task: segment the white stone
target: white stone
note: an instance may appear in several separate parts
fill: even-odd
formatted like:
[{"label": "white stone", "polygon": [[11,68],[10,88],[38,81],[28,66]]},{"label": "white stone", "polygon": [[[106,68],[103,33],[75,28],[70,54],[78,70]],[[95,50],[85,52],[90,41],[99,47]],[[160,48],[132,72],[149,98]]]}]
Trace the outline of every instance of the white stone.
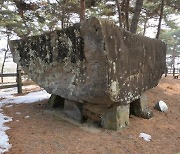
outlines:
[{"label": "white stone", "polygon": [[30,116],[25,116],[25,119],[30,118]]},{"label": "white stone", "polygon": [[161,100],[156,104],[155,109],[156,109],[162,112],[167,112],[168,111],[168,107],[164,101]]},{"label": "white stone", "polygon": [[162,112],[167,112],[168,111],[168,107],[165,102],[161,100],[160,102],[159,100],[159,105]]},{"label": "white stone", "polygon": [[146,141],[151,141],[151,135],[145,133],[141,133],[140,132],[139,137],[142,138]]}]

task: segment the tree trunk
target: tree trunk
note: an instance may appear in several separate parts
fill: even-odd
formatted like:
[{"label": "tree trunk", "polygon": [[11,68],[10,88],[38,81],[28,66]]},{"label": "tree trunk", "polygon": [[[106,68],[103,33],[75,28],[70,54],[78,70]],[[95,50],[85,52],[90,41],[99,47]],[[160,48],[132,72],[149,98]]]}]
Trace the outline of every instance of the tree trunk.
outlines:
[{"label": "tree trunk", "polygon": [[64,15],[62,14],[61,27],[63,30],[64,28]]},{"label": "tree trunk", "polygon": [[116,0],[117,10],[118,8],[119,21],[119,26],[122,27],[121,14],[121,8],[119,2],[119,0]]},{"label": "tree trunk", "polygon": [[65,3],[64,5],[65,2],[63,0],[62,9],[62,15],[61,24],[61,28],[64,29],[64,25],[65,13],[64,7]]},{"label": "tree trunk", "polygon": [[129,32],[129,0],[126,0],[125,7],[125,17],[126,27]]},{"label": "tree trunk", "polygon": [[121,4],[120,2],[121,12],[121,18],[122,26],[125,30],[126,26],[126,22],[125,19],[126,21],[125,16],[125,12],[124,14],[125,10],[125,6],[126,0],[122,0]]},{"label": "tree trunk", "polygon": [[144,23],[143,31],[143,35],[144,37],[146,32],[148,19],[146,16]]},{"label": "tree trunk", "polygon": [[66,18],[66,27],[64,26],[66,28],[70,26],[70,14],[68,14]]},{"label": "tree trunk", "polygon": [[132,19],[130,31],[133,33],[136,33],[139,19],[140,14],[143,4],[143,0],[136,0],[136,2],[135,11]]},{"label": "tree trunk", "polygon": [[[1,74],[3,74],[4,70],[5,63],[7,55],[7,53],[9,50],[8,42],[9,40],[9,34],[7,37],[7,46],[5,52],[3,61],[1,69]],[[1,77],[1,81],[3,84],[3,77]]]},{"label": "tree trunk", "polygon": [[122,0],[121,7],[121,9],[123,12],[125,8],[125,4],[126,0]]},{"label": "tree trunk", "polygon": [[158,27],[156,37],[158,40],[159,38],[161,28],[161,24],[163,16],[164,0],[162,0],[161,3],[161,7],[160,14]]},{"label": "tree trunk", "polygon": [[172,58],[172,62],[173,70],[175,67],[175,62],[176,52],[175,47],[176,49],[176,45],[174,45],[173,49]]},{"label": "tree trunk", "polygon": [[[1,73],[2,75],[4,71],[4,67],[7,53],[8,50],[6,50],[5,53],[2,65],[1,69]],[[3,77],[1,77],[1,83],[3,83]]]},{"label": "tree trunk", "polygon": [[80,22],[84,21],[85,17],[85,0],[80,0],[80,5],[81,9],[80,16]]}]

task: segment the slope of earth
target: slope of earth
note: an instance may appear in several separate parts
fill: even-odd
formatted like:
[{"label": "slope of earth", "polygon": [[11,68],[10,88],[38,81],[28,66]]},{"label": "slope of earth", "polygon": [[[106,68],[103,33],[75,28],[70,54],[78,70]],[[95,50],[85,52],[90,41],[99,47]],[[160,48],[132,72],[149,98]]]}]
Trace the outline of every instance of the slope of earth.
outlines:
[{"label": "slope of earth", "polygon": [[[166,154],[174,154],[180,152],[180,80],[175,79],[171,76],[162,79],[157,87],[146,92],[149,99],[149,108],[153,110],[154,116],[152,119],[148,120],[140,118],[134,116],[130,116],[130,124],[128,128],[123,129],[120,131],[115,131],[105,130],[101,128],[94,127],[87,124],[79,124],[64,117],[59,110],[51,110],[46,107],[47,100],[31,104],[16,104],[11,107],[4,106],[3,111],[8,116],[13,117],[13,121],[6,124],[11,128],[7,132],[10,138],[10,143],[12,144],[12,148],[6,153],[13,154],[45,154],[84,153],[88,154],[99,153],[125,153],[134,154],[136,153],[157,154],[161,153]],[[165,113],[157,111],[153,108],[155,103],[161,100],[166,102],[169,108],[169,112]],[[140,138],[138,137],[141,132],[151,135],[152,139],[149,143]],[[18,111],[22,114],[17,114]]]}]

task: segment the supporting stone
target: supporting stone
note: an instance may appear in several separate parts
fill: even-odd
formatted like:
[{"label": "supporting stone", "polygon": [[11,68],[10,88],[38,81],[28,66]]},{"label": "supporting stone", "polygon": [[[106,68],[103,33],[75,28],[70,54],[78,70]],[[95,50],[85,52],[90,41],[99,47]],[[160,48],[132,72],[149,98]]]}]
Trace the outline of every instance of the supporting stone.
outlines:
[{"label": "supporting stone", "polygon": [[83,105],[83,116],[84,118],[92,121],[96,123],[100,124],[102,119],[102,114],[103,116],[105,112],[106,113],[108,109],[107,108],[107,107],[102,105],[92,104],[87,103]]},{"label": "supporting stone", "polygon": [[141,117],[147,119],[148,119],[152,118],[153,114],[151,110],[149,109],[148,108],[147,103],[148,105],[148,100],[146,95],[144,94],[142,94],[140,98],[132,102],[131,101],[130,108],[130,113],[136,116]]},{"label": "supporting stone", "polygon": [[61,97],[57,95],[52,94],[48,101],[48,107],[54,108],[57,107],[64,108],[64,98]]},{"label": "supporting stone", "polygon": [[64,105],[64,112],[68,117],[73,119],[79,122],[83,122],[83,121],[82,108],[83,110],[82,104],[79,103],[74,101],[68,100],[66,98]]},{"label": "supporting stone", "polygon": [[119,130],[129,125],[129,105],[120,105],[122,106],[118,106],[111,109],[106,112],[105,114],[102,118],[101,124],[105,129],[118,130]]}]

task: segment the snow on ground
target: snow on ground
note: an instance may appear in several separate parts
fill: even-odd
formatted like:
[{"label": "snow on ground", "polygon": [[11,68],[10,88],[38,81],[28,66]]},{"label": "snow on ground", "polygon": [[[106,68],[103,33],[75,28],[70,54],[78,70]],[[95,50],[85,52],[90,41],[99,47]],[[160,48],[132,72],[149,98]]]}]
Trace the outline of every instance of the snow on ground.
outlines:
[{"label": "snow on ground", "polygon": [[141,133],[140,132],[139,137],[144,139],[144,140],[148,142],[149,141],[151,141],[151,135],[145,133]]},{"label": "snow on ground", "polygon": [[4,132],[10,128],[8,127],[7,127],[3,124],[10,121],[12,121],[12,118],[10,117],[5,116],[1,110],[0,112],[0,154],[4,153],[4,152],[8,151],[9,148],[11,148],[11,144],[9,144],[9,139],[6,133]]},{"label": "snow on ground", "polygon": [[[31,103],[40,101],[46,99],[48,99],[50,96],[50,94],[49,94],[44,90],[39,91],[35,92],[31,92],[25,95],[21,96],[16,96],[12,95],[17,93],[17,88],[9,88],[7,89],[0,89],[0,154],[5,152],[7,151],[11,148],[11,144],[9,142],[9,138],[7,134],[4,132],[9,129],[10,129],[9,127],[5,126],[5,123],[11,121],[12,121],[12,117],[8,117],[5,115],[4,114],[2,108],[5,105],[7,105],[6,108],[7,107],[12,107],[12,105],[13,104],[27,103]],[[33,85],[29,85],[31,86],[24,86],[23,89],[31,89],[35,86]],[[28,118],[31,116],[27,116],[24,118]],[[9,105],[6,104],[12,103]]]},{"label": "snow on ground", "polygon": [[[13,94],[17,94],[17,88],[8,88],[6,89],[0,89],[0,98],[9,98],[9,96],[11,96]],[[26,85],[28,86],[23,86],[23,89],[28,90],[28,89],[32,89],[38,87],[35,85]],[[8,85],[6,84],[0,84],[3,85]]]},{"label": "snow on ground", "polygon": [[7,97],[9,98],[5,97],[6,98],[8,99],[4,99],[0,102],[3,104],[12,103],[18,104],[23,103],[31,103],[39,101],[46,99],[48,99],[50,95],[44,90],[36,92],[32,92],[26,95],[22,96],[15,96],[11,95]]},{"label": "snow on ground", "polygon": [[29,116],[25,116],[26,119],[31,117]]}]

